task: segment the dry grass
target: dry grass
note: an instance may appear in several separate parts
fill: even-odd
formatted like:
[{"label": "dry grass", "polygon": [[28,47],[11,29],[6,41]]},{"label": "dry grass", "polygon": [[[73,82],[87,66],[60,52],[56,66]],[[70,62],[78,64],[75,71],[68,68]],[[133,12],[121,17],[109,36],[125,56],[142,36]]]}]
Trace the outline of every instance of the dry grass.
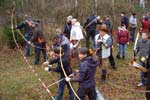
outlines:
[{"label": "dry grass", "polygon": [[[38,79],[26,64],[22,58],[22,57],[17,49],[17,51],[14,50],[4,49],[0,51],[0,99],[3,100],[48,100],[49,98],[48,94],[47,93],[42,86]],[[132,55],[132,48],[133,44],[130,44],[127,51],[127,55],[126,60],[117,60],[116,58],[116,62],[117,70],[113,70],[112,68],[108,68],[109,74],[107,77],[107,81],[108,83],[104,84],[100,84],[99,79],[100,81],[100,70],[98,67],[96,76],[97,86],[98,87],[105,98],[105,100],[144,100],[145,98],[145,94],[139,92],[131,91],[131,89],[140,90],[145,90],[145,88],[140,88],[136,87],[140,79],[139,76],[139,71],[129,66],[129,62]],[[39,75],[40,77],[47,85],[59,79],[59,77],[57,73],[53,72],[52,71],[51,76],[46,72],[45,72],[43,68],[36,66],[34,66],[34,68]],[[49,88],[53,94],[53,95],[57,95],[57,85],[55,85]],[[67,100],[68,94],[67,90],[65,89],[64,95],[64,100]],[[33,54],[29,59],[29,60],[32,65],[33,61]],[[115,56],[118,48],[114,48],[114,58]],[[77,89],[77,83],[74,83],[74,88]],[[113,85],[107,84],[110,83],[109,82],[115,85]]]}]

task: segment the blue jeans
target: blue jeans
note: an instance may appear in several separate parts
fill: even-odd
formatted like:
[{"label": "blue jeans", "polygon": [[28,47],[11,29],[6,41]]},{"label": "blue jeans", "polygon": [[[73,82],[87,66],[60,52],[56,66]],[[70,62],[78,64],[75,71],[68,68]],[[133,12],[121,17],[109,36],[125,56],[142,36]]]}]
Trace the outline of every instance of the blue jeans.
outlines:
[{"label": "blue jeans", "polygon": [[127,45],[125,44],[119,44],[118,51],[118,56],[120,56],[122,52],[122,56],[126,57],[124,56],[126,56],[126,51]]},{"label": "blue jeans", "polygon": [[[43,55],[44,61],[45,62],[47,58],[46,51],[46,44],[44,43],[40,44],[38,43],[34,43],[35,47],[36,45],[35,50],[35,59],[34,64],[39,64],[40,54],[41,50]],[[38,49],[38,47],[39,47],[39,48]],[[45,49],[44,50],[44,48],[45,48]]]},{"label": "blue jeans", "polygon": [[[69,86],[68,82],[65,81],[65,79],[59,83],[58,95],[56,100],[62,100],[62,98],[64,90],[65,85],[67,85],[68,90],[69,92],[69,96],[70,94],[69,100],[74,100],[74,94],[71,88],[70,89],[70,84]],[[64,78],[66,77],[62,77],[61,75],[60,79]]]},{"label": "blue jeans", "polygon": [[[28,56],[30,56],[30,43],[29,45],[26,41],[25,50],[25,54],[26,58]],[[31,38],[31,34],[29,33],[25,33],[25,39],[29,41],[30,41]]]}]

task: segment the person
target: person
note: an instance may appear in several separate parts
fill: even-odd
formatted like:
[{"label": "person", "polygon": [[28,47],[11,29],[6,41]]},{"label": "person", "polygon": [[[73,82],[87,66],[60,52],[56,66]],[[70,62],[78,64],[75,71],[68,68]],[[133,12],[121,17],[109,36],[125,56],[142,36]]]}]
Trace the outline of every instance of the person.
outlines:
[{"label": "person", "polygon": [[[142,39],[139,40],[136,47],[136,54],[139,53],[139,61],[141,66],[146,67],[146,62],[148,58],[150,50],[150,40],[148,38],[148,33],[149,32],[145,31],[143,32],[142,33]],[[145,79],[146,73],[145,72],[141,72],[140,74],[141,78],[141,82],[137,85],[140,86],[144,86],[145,84]]]},{"label": "person", "polygon": [[104,23],[105,24],[106,24],[108,32],[108,33],[111,37],[112,41],[112,44],[110,50],[111,51],[110,53],[109,60],[110,64],[114,70],[115,69],[116,69],[114,56],[113,55],[113,33],[112,35],[113,26],[112,19],[111,21],[110,16],[106,16]]},{"label": "person", "polygon": [[[149,54],[146,65],[147,70],[147,74],[146,85],[146,91],[150,91],[150,51]],[[150,92],[146,92],[145,94],[146,96],[146,100],[149,100],[150,98]]]},{"label": "person", "polygon": [[110,35],[111,35],[112,30],[113,28],[113,24],[111,18],[110,20],[110,16],[106,16],[105,19],[104,24],[106,24],[109,36]]},{"label": "person", "polygon": [[107,26],[105,24],[101,24],[103,25],[97,27],[97,29],[99,32],[100,33],[95,36],[95,40],[97,47],[98,47],[96,51],[96,55],[97,55],[101,62],[102,68],[103,66],[102,70],[101,77],[101,82],[104,83],[106,79],[107,70],[106,69],[108,66],[108,59],[110,55],[110,47],[112,43],[112,41],[111,36],[107,34]]},{"label": "person", "polygon": [[89,48],[90,40],[90,36],[92,39],[93,45],[93,49],[95,49],[95,44],[94,39],[96,32],[96,27],[99,22],[98,23],[99,17],[99,16],[92,15],[88,17],[86,22],[85,23],[83,28],[84,28],[87,34],[86,35],[86,47]]},{"label": "person", "polygon": [[63,32],[65,36],[69,39],[70,39],[70,34],[72,26],[71,21],[73,18],[71,15],[67,17],[67,21],[64,26],[64,32]]},{"label": "person", "polygon": [[78,48],[78,47],[80,43],[80,39],[81,41],[84,37],[83,34],[80,23],[76,20],[78,19],[76,19],[75,18],[71,20],[72,25],[70,37],[70,40],[72,44],[72,48]]},{"label": "person", "polygon": [[64,53],[66,56],[70,56],[70,41],[69,40],[65,35],[60,28],[57,28],[56,31],[56,38],[55,38],[57,42],[56,42],[58,46],[61,46],[63,48],[64,52]]},{"label": "person", "polygon": [[99,64],[99,63],[98,59],[90,54],[88,48],[79,48],[79,58],[81,62],[80,61],[79,77],[75,78],[71,78],[67,77],[66,80],[69,81],[75,82],[79,82],[79,87],[77,93],[79,97],[81,100],[85,100],[85,96],[88,96],[89,100],[96,100],[96,96],[97,96],[96,92],[96,88],[95,85],[96,87],[95,77],[96,69]]},{"label": "person", "polygon": [[33,36],[32,36],[30,41],[28,42],[29,44],[33,43],[35,47],[34,46],[35,52],[35,59],[34,64],[37,65],[39,64],[40,54],[41,50],[43,55],[44,61],[45,62],[47,58],[46,49],[46,43],[44,35],[42,31],[39,27],[39,22],[33,22],[32,24],[33,32]]},{"label": "person", "polygon": [[32,25],[32,21],[30,17],[26,15],[25,18],[25,22],[22,23],[16,26],[15,29],[20,29],[24,28],[25,36],[26,41],[27,39],[25,47],[25,56],[28,57],[30,56],[30,46],[27,41],[31,41],[30,40],[32,36],[32,30],[33,32],[31,25]]},{"label": "person", "polygon": [[130,31],[131,41],[134,42],[135,33],[137,25],[136,13],[132,13],[132,14],[129,19]]},{"label": "person", "polygon": [[141,31],[147,31],[147,29],[150,33],[150,20],[149,22],[148,17],[143,17],[143,20],[141,22],[142,28],[141,26]]},{"label": "person", "polygon": [[126,55],[126,52],[127,44],[129,41],[129,34],[127,30],[128,29],[126,29],[124,24],[122,24],[121,27],[118,28],[117,36],[117,40],[116,38],[118,44],[119,44],[117,56],[118,59],[120,59],[120,56],[122,52],[122,59],[125,59]]},{"label": "person", "polygon": [[129,20],[128,15],[127,17],[125,12],[121,12],[121,24],[125,24],[126,29],[128,29],[129,24]]},{"label": "person", "polygon": [[[68,56],[64,55],[64,50],[62,48],[58,47],[56,47],[55,49],[54,47],[54,52],[55,56],[52,58],[51,58],[49,62],[44,62],[44,65],[48,65],[48,64],[52,65],[56,63],[57,63],[57,67],[55,68],[50,67],[49,69],[49,67],[45,67],[45,70],[48,71],[54,71],[60,73],[60,79],[61,81],[62,80],[61,82],[59,83],[58,94],[56,100],[62,100],[64,89],[64,88],[66,84],[69,92],[69,96],[70,94],[69,100],[74,100],[74,95],[72,90],[69,84],[65,79],[65,77],[64,73],[62,69],[62,68],[63,67],[65,71],[68,76],[72,74],[72,70],[70,64],[70,62]],[[62,66],[61,65],[60,56],[62,60]],[[61,51],[61,55],[60,54]],[[62,79],[64,79],[63,81]]]}]

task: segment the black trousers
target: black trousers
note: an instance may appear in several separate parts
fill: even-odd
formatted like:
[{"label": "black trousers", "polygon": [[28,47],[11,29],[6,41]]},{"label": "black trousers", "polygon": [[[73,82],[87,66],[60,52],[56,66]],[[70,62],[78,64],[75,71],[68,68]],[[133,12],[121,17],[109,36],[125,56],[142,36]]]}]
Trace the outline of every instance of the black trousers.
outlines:
[{"label": "black trousers", "polygon": [[[146,85],[146,91],[150,91],[150,72],[149,70],[147,74]],[[146,92],[145,96],[146,94],[146,100],[150,100],[150,92]]]},{"label": "black trousers", "polygon": [[109,59],[110,64],[113,68],[115,66],[115,62],[112,52],[112,47],[111,49]]},{"label": "black trousers", "polygon": [[[79,87],[78,91],[77,92],[78,95],[81,100],[85,100],[85,96],[88,96],[88,99],[91,100],[96,100],[97,95],[96,92],[95,86],[88,88]],[[77,100],[78,100],[78,99],[77,98]]]}]

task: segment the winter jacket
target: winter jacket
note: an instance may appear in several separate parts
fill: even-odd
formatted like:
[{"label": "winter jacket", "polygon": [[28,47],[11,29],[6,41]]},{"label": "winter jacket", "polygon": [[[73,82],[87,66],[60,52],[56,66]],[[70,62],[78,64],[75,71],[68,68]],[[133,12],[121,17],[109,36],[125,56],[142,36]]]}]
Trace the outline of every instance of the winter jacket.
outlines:
[{"label": "winter jacket", "polygon": [[[110,55],[110,50],[112,43],[112,39],[110,35],[106,34],[102,37],[102,36],[99,35],[101,34],[97,34],[95,37],[95,43],[98,50],[97,52],[97,56],[104,58],[108,58]],[[99,43],[98,40],[102,40],[103,43]],[[105,45],[104,46],[104,44],[105,44]]]},{"label": "winter jacket", "polygon": [[32,29],[27,22],[24,22],[20,24],[16,27],[16,29],[20,29],[24,28],[25,33],[32,33]]},{"label": "winter jacket", "polygon": [[[94,16],[89,16],[85,24],[84,25],[84,29],[85,27],[87,31],[90,30],[95,30],[96,29],[97,21],[95,19],[97,18]],[[94,20],[95,20],[95,21],[94,22]]]},{"label": "winter jacket", "polygon": [[[60,57],[58,57],[56,58],[50,59],[49,64],[51,65],[57,63],[57,67],[55,68],[49,68],[49,71],[54,71],[60,73],[61,77],[65,77],[64,74],[64,73],[61,66]],[[70,75],[72,72],[72,70],[70,66],[70,62],[68,56],[63,55],[61,58],[62,60],[62,64],[65,71],[67,75]]]},{"label": "winter jacket", "polygon": [[71,22],[67,22],[64,27],[64,32],[63,32],[68,39],[70,39],[70,34],[72,26]]},{"label": "winter jacket", "polygon": [[125,24],[126,28],[127,29],[129,25],[129,18],[127,16],[123,16],[121,19],[121,24]]},{"label": "winter jacket", "polygon": [[150,30],[150,21],[144,21],[143,19],[142,24],[142,31]]},{"label": "winter jacket", "polygon": [[44,38],[44,35],[41,29],[37,26],[37,28],[36,26],[34,30],[33,31],[33,36],[31,38],[31,42],[33,42],[38,43],[38,41],[39,43],[38,38]]},{"label": "winter jacket", "polygon": [[139,50],[139,58],[141,61],[142,56],[143,57],[146,59],[148,59],[149,54],[150,50],[150,40],[146,39],[148,40],[140,39],[138,42],[136,48],[138,52]]},{"label": "winter jacket", "polygon": [[126,44],[129,40],[129,34],[127,30],[118,30],[117,37],[117,43],[122,44]]},{"label": "winter jacket", "polygon": [[79,82],[79,87],[85,88],[89,88],[93,86],[95,86],[96,82],[95,84],[95,78],[96,68],[99,64],[99,62],[95,57],[89,56],[90,57],[86,57],[81,61],[80,65],[79,74],[79,78],[71,78],[71,81]]},{"label": "winter jacket", "polygon": [[73,25],[72,25],[70,37],[70,41],[75,40],[80,40],[84,38],[83,35],[81,27],[79,22],[77,22]]}]

